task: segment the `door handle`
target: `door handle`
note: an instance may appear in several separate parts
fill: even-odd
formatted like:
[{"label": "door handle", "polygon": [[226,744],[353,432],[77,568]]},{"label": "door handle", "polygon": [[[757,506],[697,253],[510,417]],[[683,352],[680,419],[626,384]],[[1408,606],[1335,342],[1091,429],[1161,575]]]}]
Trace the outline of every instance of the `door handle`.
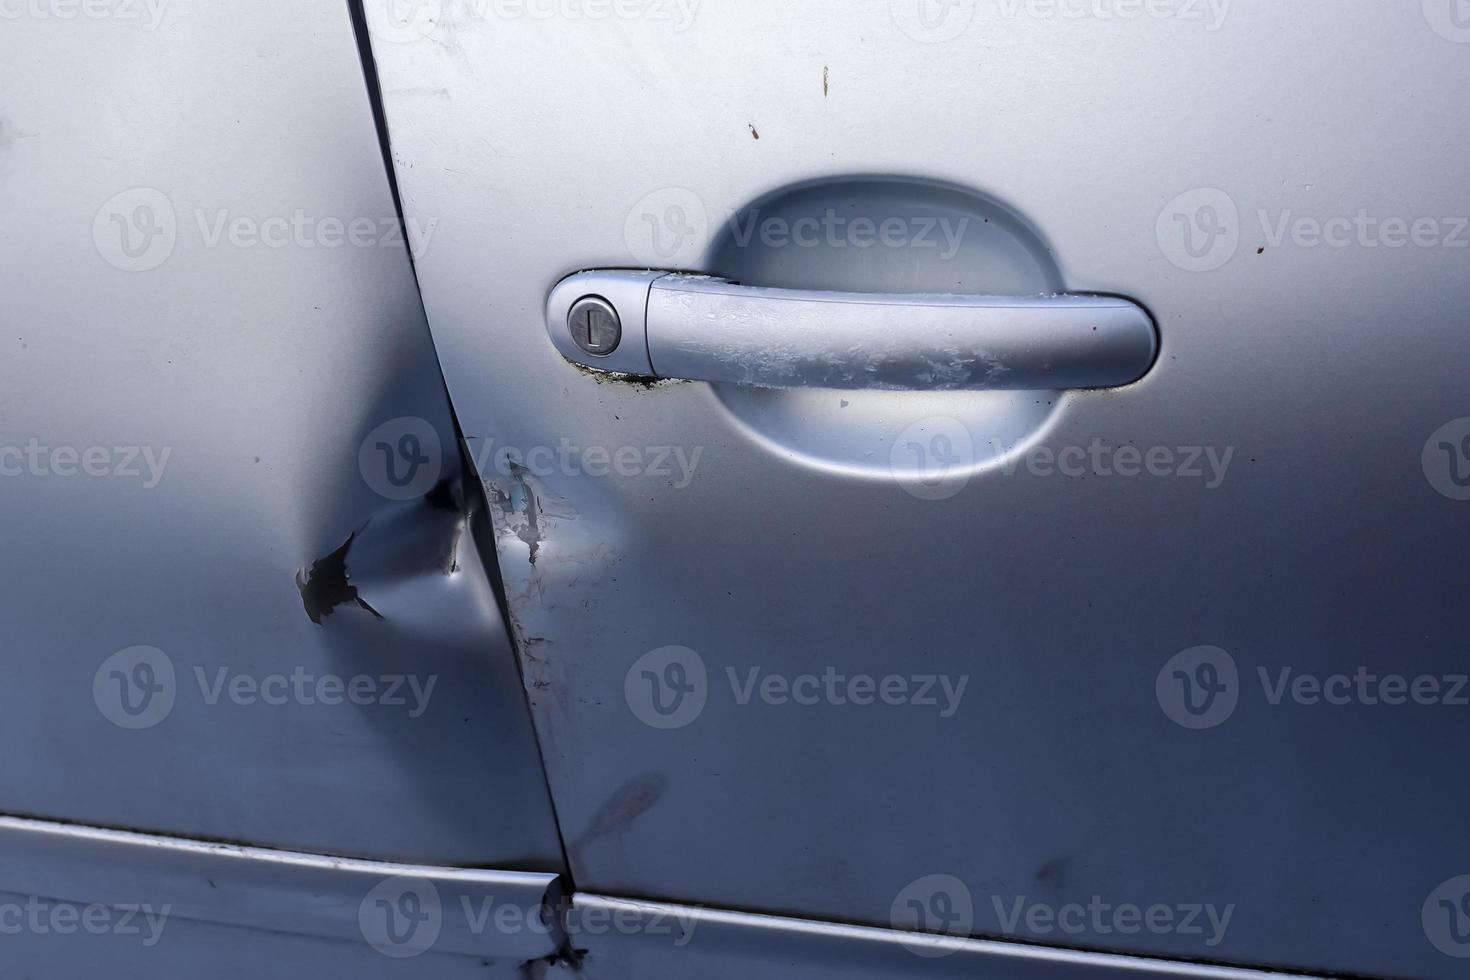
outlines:
[{"label": "door handle", "polygon": [[555,286],[549,300],[547,326],[554,344],[567,359],[586,366],[641,376],[781,388],[802,387],[903,390],[1046,390],[1118,387],[1139,380],[1151,367],[1159,347],[1153,320],[1139,305],[1119,297],[1068,294],[1026,297],[925,294],[875,294],[747,286],[714,277],[660,272],[596,271],[575,274]]}]

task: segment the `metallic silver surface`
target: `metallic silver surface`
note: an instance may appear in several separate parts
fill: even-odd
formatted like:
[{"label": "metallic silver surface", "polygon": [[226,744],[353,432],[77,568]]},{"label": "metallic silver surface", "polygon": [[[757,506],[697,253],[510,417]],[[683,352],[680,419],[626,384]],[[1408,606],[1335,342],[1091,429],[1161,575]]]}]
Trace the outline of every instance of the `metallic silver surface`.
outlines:
[{"label": "metallic silver surface", "polygon": [[[476,487],[463,487],[458,440],[387,182],[347,6],[338,0],[267,0],[242,7],[190,3],[149,6],[158,19],[130,20],[124,7],[16,7],[0,32],[0,274],[6,288],[0,349],[0,498],[6,515],[0,593],[6,648],[0,728],[11,747],[0,759],[0,812],[213,840],[425,864],[559,871],[560,846],[516,668],[489,576],[470,538],[483,516]],[[414,245],[432,248],[432,228],[410,226]]]},{"label": "metallic silver surface", "polygon": [[744,980],[754,975],[778,975],[806,980],[890,980],[894,978],[971,978],[981,980],[1284,980],[1302,975],[1230,968],[958,938],[621,899],[579,893],[574,896],[570,923],[618,923],[618,928],[584,929],[572,936],[573,945],[587,950],[587,960],[599,980],[637,980],[649,977],[697,976],[707,980]]},{"label": "metallic silver surface", "polygon": [[[1470,129],[1456,102],[1470,67],[1450,23],[1417,4],[1241,2],[1130,17],[1064,16],[1043,6],[915,3],[703,3],[690,17],[516,18],[489,4],[403,25],[368,7],[407,215],[443,224],[417,269],[447,382],[495,506],[499,553],[538,728],[578,888],[886,926],[903,891],[930,875],[952,875],[973,897],[971,933],[1084,948],[1325,972],[1454,979],[1463,969],[1425,934],[1425,900],[1460,874],[1466,792],[1444,750],[1464,738],[1463,710],[1271,700],[1280,676],[1463,674],[1464,503],[1425,478],[1426,439],[1465,415],[1470,281],[1448,219],[1470,213],[1464,170]],[[1016,393],[768,391],[694,383],[634,384],[572,367],[545,338],[546,285],[581,268],[695,268],[757,286],[988,295],[1051,291],[1130,295],[1156,316],[1163,345],[1156,368],[1129,389],[1020,397]],[[858,248],[842,235],[808,249],[760,232],[767,217],[960,218],[959,198],[980,203],[954,249]],[[1009,910],[1092,902],[1235,907],[1225,934],[1037,928]],[[772,702],[758,685],[826,675],[969,679],[959,706]],[[1229,653],[1237,681],[1234,714],[1212,729],[1177,724],[1159,698],[1203,662],[1171,663],[1201,646]],[[1439,222],[1438,245],[1368,246],[1350,229],[1357,214]],[[659,446],[698,460],[687,476],[654,465]],[[1016,217],[1011,249],[982,238],[1006,211]],[[1116,467],[1126,446],[1169,465]],[[758,208],[755,232],[720,226]]]},{"label": "metallic silver surface", "polygon": [[1019,297],[856,293],[752,287],[699,276],[669,276],[652,282],[648,300],[648,343],[651,363],[659,377],[772,387],[910,390],[1041,390],[1120,387],[1140,379],[1154,361],[1158,345],[1152,321],[1136,304],[1117,298],[1069,296]]},{"label": "metallic silver surface", "polygon": [[588,296],[577,301],[568,316],[567,327],[580,348],[589,355],[602,357],[611,354],[616,348],[621,339],[620,319],[617,310],[600,297]]},{"label": "metallic silver surface", "polygon": [[[290,934],[257,932],[193,920],[170,919],[159,942],[145,946],[150,934],[143,920],[137,935],[98,934],[81,929],[68,933],[25,931],[6,937],[5,966],[16,975],[59,980],[186,980],[256,980],[265,975],[277,980],[337,980],[421,980],[430,975],[436,980],[525,980],[528,964],[507,959],[497,960],[486,957],[426,954],[412,958],[395,959],[384,956],[364,942],[348,943]],[[44,909],[79,920],[98,906],[65,902],[50,902]]]},{"label": "metallic silver surface", "polygon": [[[183,840],[0,817],[0,851],[5,866],[3,893],[42,896],[48,900],[122,908],[137,902],[156,912],[158,939],[168,939],[168,919],[227,927],[260,935],[277,934],[316,938],[371,948],[390,959],[429,954],[486,958],[518,964],[553,955],[562,944],[557,907],[561,900],[556,874],[461,870],[364,861]],[[423,921],[395,920],[402,906],[411,908]]]},{"label": "metallic silver surface", "polygon": [[[649,283],[667,273],[652,271],[605,270],[579,273],[567,277],[552,288],[546,302],[546,329],[557,351],[569,361],[602,370],[650,378],[653,374],[648,354],[646,332],[646,315]],[[618,312],[620,339],[617,347],[607,354],[589,357],[571,332],[569,320],[574,305],[589,294],[601,297]]]}]

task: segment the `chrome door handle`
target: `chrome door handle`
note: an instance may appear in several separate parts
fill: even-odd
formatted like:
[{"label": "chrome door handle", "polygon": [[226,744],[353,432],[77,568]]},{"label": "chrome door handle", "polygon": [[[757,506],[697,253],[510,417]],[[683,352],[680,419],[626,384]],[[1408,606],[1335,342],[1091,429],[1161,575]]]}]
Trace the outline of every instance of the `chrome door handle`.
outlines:
[{"label": "chrome door handle", "polygon": [[1118,387],[1139,380],[1153,364],[1158,343],[1153,321],[1140,306],[1123,298],[1066,294],[1030,297],[830,292],[746,286],[712,277],[654,272],[603,271],[578,273],[554,287],[548,305],[548,326],[554,345],[570,360],[592,367],[644,376],[770,387],[911,390],[1032,390]]}]

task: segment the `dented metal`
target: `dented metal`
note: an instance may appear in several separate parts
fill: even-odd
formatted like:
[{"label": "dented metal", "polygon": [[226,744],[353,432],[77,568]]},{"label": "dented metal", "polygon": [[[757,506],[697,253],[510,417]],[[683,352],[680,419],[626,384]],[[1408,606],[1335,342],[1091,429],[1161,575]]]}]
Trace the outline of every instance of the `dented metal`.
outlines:
[{"label": "dented metal", "polygon": [[[487,518],[478,482],[465,479],[457,432],[401,235],[383,163],[347,4],[267,0],[245,13],[173,4],[155,32],[114,20],[9,18],[0,34],[0,216],[0,266],[8,283],[0,447],[106,447],[117,474],[26,472],[0,479],[8,520],[0,597],[9,651],[0,715],[19,749],[0,758],[0,812],[171,836],[422,865],[561,870],[561,846],[493,577],[472,537]],[[350,238],[354,220],[374,233]]]}]

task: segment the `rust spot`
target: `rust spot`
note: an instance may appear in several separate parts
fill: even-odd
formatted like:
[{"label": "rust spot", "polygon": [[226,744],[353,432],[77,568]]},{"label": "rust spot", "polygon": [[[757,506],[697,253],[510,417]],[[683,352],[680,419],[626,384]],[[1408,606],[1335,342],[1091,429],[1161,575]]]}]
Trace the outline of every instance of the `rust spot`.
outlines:
[{"label": "rust spot", "polygon": [[568,362],[571,367],[601,384],[621,384],[636,389],[647,390],[693,383],[684,379],[673,379],[653,378],[616,372],[612,372],[590,367],[572,362]]}]

